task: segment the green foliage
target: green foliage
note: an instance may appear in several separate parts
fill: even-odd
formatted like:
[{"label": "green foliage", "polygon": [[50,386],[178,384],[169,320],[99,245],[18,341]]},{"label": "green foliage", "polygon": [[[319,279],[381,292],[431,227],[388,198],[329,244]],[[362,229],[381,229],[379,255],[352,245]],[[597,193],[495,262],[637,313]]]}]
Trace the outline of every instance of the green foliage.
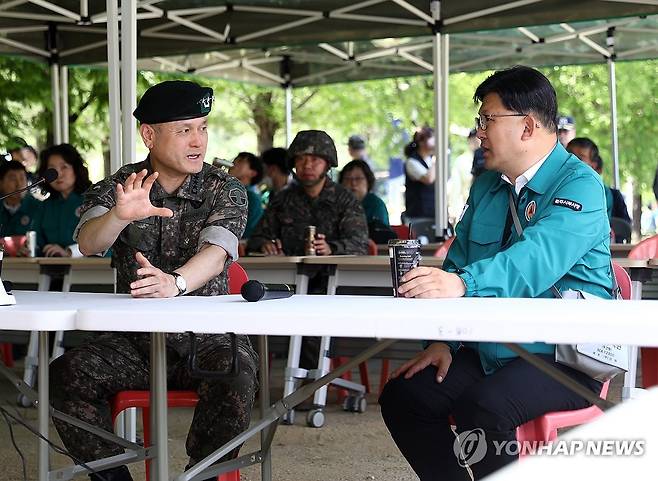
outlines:
[{"label": "green foliage", "polygon": [[[434,124],[433,78],[424,76],[330,85],[314,88],[295,89],[293,95],[293,131],[311,128],[327,130],[336,142],[341,164],[348,160],[346,141],[351,134],[360,133],[368,139],[370,154],[378,167],[386,169],[389,157],[401,156],[403,147],[416,127]],[[275,146],[285,146],[284,89],[262,87],[215,79],[195,78],[200,82],[214,88],[216,98],[210,120],[211,138],[208,153],[209,160],[215,156],[231,158],[241,150],[259,151],[273,142]],[[656,115],[658,111],[658,61],[617,62],[617,86],[620,171],[622,180],[634,180],[644,192],[648,192],[658,158]],[[46,147],[52,123],[50,84],[50,71],[48,65],[12,57],[0,57],[0,145],[8,147],[14,137],[20,137],[41,148]],[[599,145],[604,159],[604,176],[609,183],[612,174],[609,95],[607,64],[560,67],[543,69],[556,88],[560,111],[576,117],[578,135],[590,137]],[[108,87],[106,69],[69,68],[70,136],[72,143],[88,153],[88,159],[99,163],[99,154],[107,147]],[[455,73],[450,76],[449,109],[450,143],[454,158],[466,149],[465,135],[472,126],[477,107],[472,100],[473,90],[489,73]],[[138,77],[138,96],[151,85],[167,79],[191,77],[184,74],[141,72]]]},{"label": "green foliage", "polygon": [[[654,81],[658,76],[658,60],[639,62],[620,62],[616,63],[619,158],[621,181],[633,180],[643,193],[649,194],[658,161],[658,143],[656,139],[658,114],[658,84]],[[558,67],[544,70],[557,92],[560,111],[575,118],[578,137],[590,137],[599,147],[604,163],[604,179],[611,184],[613,176],[611,137],[610,97],[608,85],[608,66],[604,64],[597,65]]]},{"label": "green foliage", "polygon": [[51,107],[49,71],[47,64],[34,62],[15,57],[0,57],[0,90],[2,94],[0,100],[0,146],[11,148],[15,142],[16,137],[22,138],[29,143],[38,143],[44,141],[41,133],[49,119],[49,112]]}]

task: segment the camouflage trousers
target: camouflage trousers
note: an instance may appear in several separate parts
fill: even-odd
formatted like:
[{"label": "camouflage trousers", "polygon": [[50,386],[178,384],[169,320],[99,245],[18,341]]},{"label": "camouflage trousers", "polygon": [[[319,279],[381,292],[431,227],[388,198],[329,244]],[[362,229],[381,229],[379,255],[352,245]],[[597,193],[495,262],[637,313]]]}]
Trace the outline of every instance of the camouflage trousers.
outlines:
[{"label": "camouflage trousers", "polygon": [[[51,402],[55,409],[111,432],[112,428],[110,399],[121,390],[149,390],[149,373],[150,357],[146,335],[106,333],[87,344],[69,351],[54,361],[50,367]],[[232,377],[223,377],[219,379],[207,379],[191,378],[187,363],[187,356],[180,344],[181,335],[167,335],[167,375],[168,389],[195,390],[199,397],[186,443],[187,454],[190,458],[190,467],[248,428],[257,385],[257,372],[258,358],[246,336],[238,336],[239,375]],[[123,453],[124,449],[99,437],[55,418],[54,423],[67,450],[81,461],[86,462]],[[197,335],[197,365],[200,369],[226,371],[230,369],[231,351],[229,337],[224,335]],[[238,448],[223,459],[237,457]],[[137,343],[137,336],[142,336]]]}]

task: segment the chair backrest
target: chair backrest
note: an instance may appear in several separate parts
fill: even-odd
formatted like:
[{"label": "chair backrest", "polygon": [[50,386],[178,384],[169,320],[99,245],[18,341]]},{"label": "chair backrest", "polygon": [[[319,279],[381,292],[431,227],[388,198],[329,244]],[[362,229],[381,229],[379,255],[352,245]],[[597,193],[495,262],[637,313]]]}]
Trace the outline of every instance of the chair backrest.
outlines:
[{"label": "chair backrest", "polygon": [[618,285],[620,289],[622,298],[625,300],[631,300],[631,279],[629,275],[625,269],[619,265],[613,262],[613,266],[614,272]]},{"label": "chair backrest", "polygon": [[629,253],[628,258],[633,259],[643,260],[648,259],[658,258],[658,235],[655,235],[642,241],[635,246]]},{"label": "chair backrest", "polygon": [[456,237],[450,237],[444,241],[442,245],[438,248],[434,254],[434,258],[435,257],[445,258],[446,257],[451,245]]},{"label": "chair backrest", "polygon": [[368,255],[374,256],[378,255],[378,252],[377,245],[372,239],[368,239]]},{"label": "chair backrest", "polygon": [[406,240],[409,239],[409,226],[400,224],[402,225],[392,225],[390,226],[392,230],[396,233],[398,239]]},{"label": "chair backrest", "polygon": [[435,227],[435,219],[421,218],[413,218],[415,219],[410,219],[410,223],[413,237],[418,239],[422,237],[427,238],[428,242],[434,242],[436,238]]},{"label": "chair backrest", "polygon": [[229,294],[240,294],[241,292],[242,285],[248,281],[249,279],[247,274],[243,267],[237,262],[232,262],[229,267],[228,272],[228,282]]},{"label": "chair backrest", "polygon": [[610,225],[615,235],[615,241],[619,243],[626,242],[630,242],[631,238],[632,230],[632,226],[629,222],[622,218],[612,217],[610,220]]}]

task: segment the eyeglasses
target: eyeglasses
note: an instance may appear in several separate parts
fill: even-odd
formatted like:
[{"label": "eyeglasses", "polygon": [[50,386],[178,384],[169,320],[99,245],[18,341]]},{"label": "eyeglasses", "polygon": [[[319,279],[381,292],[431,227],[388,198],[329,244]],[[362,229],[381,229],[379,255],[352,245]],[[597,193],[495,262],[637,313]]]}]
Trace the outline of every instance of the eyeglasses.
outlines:
[{"label": "eyeglasses", "polygon": [[475,123],[476,127],[483,131],[486,131],[488,124],[488,122],[492,121],[497,117],[525,117],[529,114],[518,113],[513,114],[479,114],[475,119]]},{"label": "eyeglasses", "polygon": [[343,178],[343,182],[348,183],[360,183],[366,181],[366,177],[362,176],[346,176]]}]

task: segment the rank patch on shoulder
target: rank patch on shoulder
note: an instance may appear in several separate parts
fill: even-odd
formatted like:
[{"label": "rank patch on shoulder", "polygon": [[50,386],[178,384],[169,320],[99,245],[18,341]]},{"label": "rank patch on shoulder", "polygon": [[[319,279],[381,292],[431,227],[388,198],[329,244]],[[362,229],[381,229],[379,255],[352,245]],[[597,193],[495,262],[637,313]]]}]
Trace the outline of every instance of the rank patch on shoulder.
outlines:
[{"label": "rank patch on shoulder", "polygon": [[241,207],[246,206],[248,201],[246,194],[242,188],[234,187],[229,192],[229,198],[234,205]]},{"label": "rank patch on shoulder", "polygon": [[565,207],[575,211],[581,211],[583,206],[579,203],[568,199],[556,198],[553,201],[553,205]]}]

